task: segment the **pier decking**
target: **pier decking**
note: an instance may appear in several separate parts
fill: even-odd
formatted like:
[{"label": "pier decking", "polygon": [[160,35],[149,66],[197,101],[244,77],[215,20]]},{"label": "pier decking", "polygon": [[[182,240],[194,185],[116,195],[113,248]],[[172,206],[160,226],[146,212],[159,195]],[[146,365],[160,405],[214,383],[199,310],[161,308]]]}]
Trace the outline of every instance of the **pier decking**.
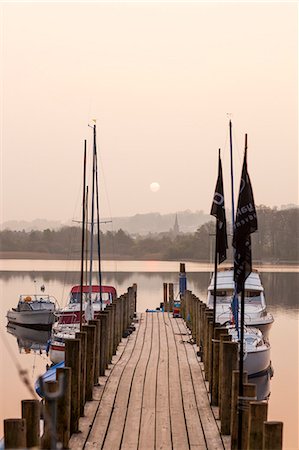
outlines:
[{"label": "pier decking", "polygon": [[84,417],[80,419],[80,433],[71,435],[70,448],[75,449],[83,448],[88,449],[94,448],[107,450],[116,449],[129,450],[174,449],[178,450],[197,449],[226,449],[210,404],[202,371],[202,366],[196,355],[196,349],[191,340],[191,336],[182,319],[175,319],[168,313],[156,312],[141,314],[135,332],[120,344],[117,354],[114,358],[106,377],[100,377],[100,386],[94,388],[94,400],[86,404]]}]

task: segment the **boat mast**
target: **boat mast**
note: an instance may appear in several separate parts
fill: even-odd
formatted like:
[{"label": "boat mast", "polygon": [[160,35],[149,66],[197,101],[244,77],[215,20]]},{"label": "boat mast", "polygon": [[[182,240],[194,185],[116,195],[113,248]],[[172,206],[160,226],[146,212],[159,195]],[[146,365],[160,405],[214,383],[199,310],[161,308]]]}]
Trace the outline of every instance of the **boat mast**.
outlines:
[{"label": "boat mast", "polygon": [[86,287],[88,284],[88,186],[86,186],[86,199],[85,203],[86,213],[86,218],[85,231],[86,235],[85,254],[85,281]]},{"label": "boat mast", "polygon": [[103,310],[102,288],[102,281],[101,260],[101,255],[100,234],[100,216],[99,199],[99,195],[98,170],[97,159],[97,155],[96,142],[95,145],[95,149],[96,169],[96,196],[97,216],[97,234],[98,254],[98,273],[99,277],[100,295],[100,300],[101,310]]},{"label": "boat mast", "polygon": [[92,177],[92,181],[91,206],[92,204],[91,213],[91,219],[90,252],[90,263],[89,284],[89,298],[91,304],[92,290],[92,277],[93,255],[93,245],[94,223],[94,206],[95,184],[95,174],[96,164],[95,151],[96,149],[95,145],[96,139],[96,124],[94,124],[93,129],[93,155],[92,162],[93,160]]},{"label": "boat mast", "polygon": [[85,234],[85,211],[86,207],[85,203],[86,203],[85,199],[86,187],[86,139],[84,142],[84,154],[83,175],[83,190],[82,211],[82,232],[81,253],[81,268],[80,289],[81,293],[80,298],[80,330],[82,330],[82,325],[83,303],[83,295],[84,263],[84,256]]}]

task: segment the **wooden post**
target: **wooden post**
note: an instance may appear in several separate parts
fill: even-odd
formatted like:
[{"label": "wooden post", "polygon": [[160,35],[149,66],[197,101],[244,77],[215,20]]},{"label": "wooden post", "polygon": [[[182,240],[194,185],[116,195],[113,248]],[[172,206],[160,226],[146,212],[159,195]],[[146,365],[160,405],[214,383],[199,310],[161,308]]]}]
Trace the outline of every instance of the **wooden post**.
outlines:
[{"label": "wooden post", "polygon": [[174,287],[173,283],[169,283],[169,308],[170,312],[173,312],[174,302]]},{"label": "wooden post", "polygon": [[134,298],[134,313],[137,312],[137,284],[135,283],[133,284]]},{"label": "wooden post", "polygon": [[22,414],[22,418],[26,420],[26,444],[28,448],[35,447],[39,447],[40,441],[40,402],[37,400],[22,400],[21,403]]},{"label": "wooden post", "polygon": [[[43,435],[41,439],[41,449],[52,449],[52,444],[51,440],[53,435],[57,434],[57,422],[53,423],[54,418],[52,416],[52,400],[45,400],[44,409],[44,431]],[[47,393],[55,393],[58,389],[58,381],[48,381],[45,382]]]},{"label": "wooden post", "polygon": [[58,368],[56,371],[56,380],[58,380],[60,374],[64,374],[64,389],[63,394],[57,401],[57,441],[61,443],[63,449],[67,449],[68,447],[70,436],[71,414],[71,367],[65,367],[63,368]]},{"label": "wooden post", "polygon": [[108,340],[108,312],[103,311],[99,314],[99,318],[101,322],[101,326],[100,329],[101,333],[100,337],[101,341],[100,364],[100,376],[104,376],[106,368],[108,368],[108,358],[107,354]]},{"label": "wooden post", "polygon": [[[252,383],[247,383],[243,384],[243,397],[241,401],[242,401],[242,449],[240,450],[247,450],[248,448],[248,440],[249,436],[248,432],[249,426],[249,402],[252,401],[256,400],[256,385]],[[238,398],[240,402],[240,397],[238,397]]]},{"label": "wooden post", "polygon": [[81,345],[81,360],[80,364],[81,370],[81,376],[80,381],[81,379],[80,398],[80,416],[84,416],[84,407],[86,399],[86,364],[87,342],[87,333],[82,331],[80,333],[80,331],[75,333],[75,337],[76,339],[80,339]]},{"label": "wooden post", "polygon": [[263,450],[282,450],[283,434],[283,424],[282,422],[272,421],[266,421],[268,422],[264,422],[263,435]]},{"label": "wooden post", "polygon": [[208,324],[209,320],[213,322],[213,311],[207,310],[206,309],[204,313],[203,328],[203,344],[202,342],[203,348],[203,360],[205,368],[205,375],[207,378],[208,369],[207,364],[208,344]]},{"label": "wooden post", "polygon": [[106,306],[105,311],[106,312],[108,313],[108,324],[107,343],[107,353],[108,363],[110,362],[112,357],[111,350],[112,328],[112,317],[113,311],[112,313],[112,308],[111,304]]},{"label": "wooden post", "polygon": [[219,354],[220,340],[218,339],[212,339],[213,353],[212,374],[212,384],[210,388],[211,396],[211,405],[214,406],[218,406],[218,402],[219,380]]},{"label": "wooden post", "polygon": [[[238,444],[238,405],[239,383],[239,370],[233,370],[232,377],[232,389],[231,412],[231,450],[237,450]],[[248,373],[244,371],[243,374],[243,384],[248,383]]]},{"label": "wooden post", "polygon": [[168,311],[168,307],[167,290],[167,283],[163,283],[163,301],[164,311],[166,312]]},{"label": "wooden post", "polygon": [[222,365],[223,357],[223,343],[226,342],[231,342],[232,340],[232,336],[227,334],[228,335],[220,334],[220,338],[219,355],[219,372],[218,391],[218,401],[219,411],[219,415],[220,417],[221,409],[221,397],[222,391],[221,393],[221,388],[223,377],[223,369]]},{"label": "wooden post", "polygon": [[[117,337],[117,312],[116,307],[117,309],[116,303],[116,299],[115,301],[112,305],[113,309],[113,355],[116,354],[117,346],[118,346]],[[128,306],[127,308],[126,312],[128,315]],[[125,305],[127,306],[129,305]]]},{"label": "wooden post", "polygon": [[89,325],[95,325],[96,329],[95,334],[95,352],[94,371],[94,385],[98,385],[98,379],[100,371],[100,324],[100,320],[96,319],[88,321]]},{"label": "wooden post", "polygon": [[249,416],[248,439],[248,450],[263,450],[263,425],[266,420],[267,422],[268,405],[268,401],[249,401]]},{"label": "wooden post", "polygon": [[95,347],[96,325],[83,325],[81,330],[87,333],[87,343],[86,366],[86,401],[91,401],[93,397],[94,374],[95,366],[94,362],[95,358]]},{"label": "wooden post", "polygon": [[207,305],[204,303],[203,302],[200,306],[200,315],[199,319],[200,323],[200,344],[199,346],[201,351],[203,351],[204,330],[204,322],[205,312],[207,309]]},{"label": "wooden post", "polygon": [[205,329],[204,348],[204,362],[205,376],[205,380],[207,381],[209,380],[210,368],[210,358],[209,349],[210,351],[209,342],[209,335],[211,327],[213,327],[213,318],[209,317],[206,320]]},{"label": "wooden post", "polygon": [[221,408],[220,412],[221,428],[221,434],[226,435],[230,434],[231,410],[231,402],[232,380],[232,371],[237,369],[238,363],[238,342],[223,342],[222,359],[220,362],[221,371],[222,375],[220,387],[221,393]]},{"label": "wooden post", "polygon": [[81,343],[79,339],[65,339],[65,366],[71,368],[71,424],[70,431],[71,429],[71,434],[79,431],[80,406],[81,372]]},{"label": "wooden post", "polygon": [[4,419],[4,448],[13,450],[16,449],[26,449],[26,420],[18,418],[19,419]]}]

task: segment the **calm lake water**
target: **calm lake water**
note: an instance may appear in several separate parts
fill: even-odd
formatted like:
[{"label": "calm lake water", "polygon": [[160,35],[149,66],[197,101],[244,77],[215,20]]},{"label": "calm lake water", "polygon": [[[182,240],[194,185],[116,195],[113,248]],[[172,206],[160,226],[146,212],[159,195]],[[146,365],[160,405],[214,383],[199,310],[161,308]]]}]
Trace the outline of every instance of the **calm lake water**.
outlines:
[{"label": "calm lake water", "polygon": [[[11,330],[14,334],[7,332],[6,311],[16,305],[20,294],[35,294],[43,283],[46,287],[46,293],[53,295],[62,307],[66,303],[71,285],[80,283],[78,271],[81,264],[77,261],[0,260],[0,352],[0,438],[3,434],[3,418],[20,417],[21,411],[20,400],[33,397],[18,375],[18,369],[26,369],[32,387],[38,375],[45,371],[46,364],[50,363],[43,350],[43,345],[47,339],[47,333],[31,335],[24,329]],[[299,311],[298,302],[299,280],[299,268],[276,267],[260,269],[269,311],[274,315],[275,321],[270,332],[271,354],[274,376],[270,381],[269,420],[284,421],[284,450],[299,450],[298,427],[299,420],[298,409],[298,344]],[[113,285],[117,288],[118,294],[124,293],[131,284],[138,283],[138,299],[137,308],[140,312],[148,308],[155,308],[163,299],[163,282],[173,282],[177,294],[179,263],[174,262],[136,261],[103,261],[103,283]],[[186,263],[188,287],[204,301],[210,276],[210,266],[196,263]],[[35,351],[29,348],[32,341],[37,342]]]}]

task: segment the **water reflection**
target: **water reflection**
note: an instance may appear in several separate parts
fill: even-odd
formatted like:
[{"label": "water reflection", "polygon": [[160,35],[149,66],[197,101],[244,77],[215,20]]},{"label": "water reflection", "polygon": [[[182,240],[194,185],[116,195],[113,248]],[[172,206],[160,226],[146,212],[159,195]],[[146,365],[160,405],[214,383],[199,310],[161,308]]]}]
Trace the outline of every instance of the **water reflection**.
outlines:
[{"label": "water reflection", "polygon": [[51,330],[38,330],[27,327],[23,327],[19,325],[8,323],[7,328],[7,332],[14,336],[16,338],[20,353],[22,352],[27,353],[34,352],[41,353],[46,351],[47,343],[50,338],[51,334]]}]

